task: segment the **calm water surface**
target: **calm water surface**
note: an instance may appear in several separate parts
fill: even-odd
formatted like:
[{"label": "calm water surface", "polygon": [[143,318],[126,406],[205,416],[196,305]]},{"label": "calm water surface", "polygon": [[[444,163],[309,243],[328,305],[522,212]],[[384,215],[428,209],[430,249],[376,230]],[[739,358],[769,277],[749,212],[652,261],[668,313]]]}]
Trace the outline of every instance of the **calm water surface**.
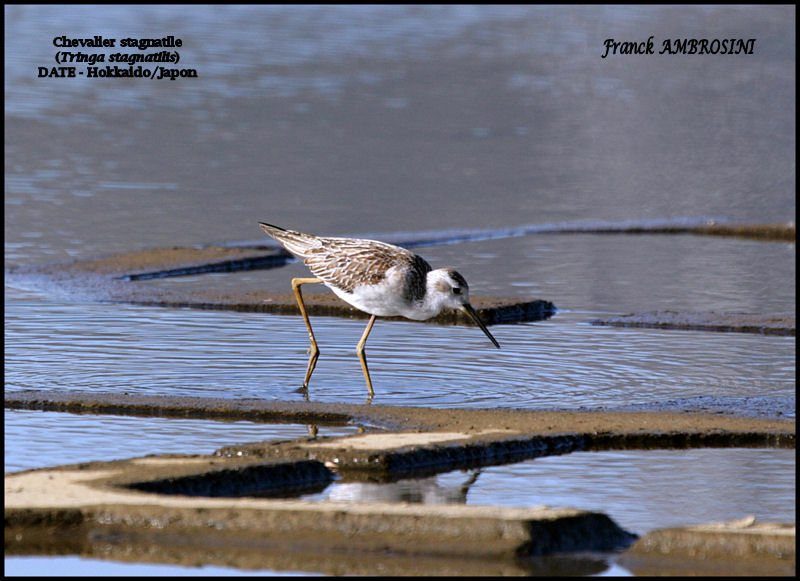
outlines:
[{"label": "calm water surface", "polygon": [[468,471],[455,471],[423,479],[409,479],[390,484],[379,484],[358,482],[330,484],[323,492],[300,497],[309,500],[388,502],[405,502],[431,504],[499,505],[517,507],[548,506],[569,506],[607,514],[625,529],[640,535],[654,529],[727,521],[753,516],[766,522],[793,522],[795,511],[795,451],[767,449],[692,449],[688,450],[638,450],[579,452]]},{"label": "calm water surface", "polygon": [[[290,424],[265,424],[246,421],[222,422],[195,419],[153,418],[107,415],[85,415],[34,410],[16,410],[6,409],[4,415],[6,441],[4,463],[6,472],[91,461],[104,461],[155,454],[211,454],[217,449],[235,442],[272,441],[305,437],[309,435],[309,426]],[[357,426],[317,426],[318,436],[340,436],[356,434]]]},{"label": "calm water surface", "polygon": [[[788,222],[795,215],[795,12],[793,7],[422,6],[346,7],[6,6],[5,11],[5,265],[9,266],[88,258],[137,249],[260,240],[259,220],[320,234],[352,235],[575,222],[712,218],[744,222]],[[613,236],[548,234],[417,249],[432,265],[457,267],[475,294],[552,300],[560,311],[548,321],[491,328],[503,348],[496,351],[477,328],[379,321],[367,345],[378,404],[448,407],[568,408],[653,403],[703,396],[774,399],[783,414],[794,415],[795,338],[593,327],[586,322],[600,315],[665,309],[795,315],[795,245],[685,236]],[[68,390],[295,400],[305,366],[306,334],[300,318],[98,304],[45,281],[5,278],[5,389]],[[524,482],[540,482],[534,501],[601,506],[636,530],[672,520],[658,502],[673,490],[667,478],[638,481],[668,465],[676,477],[703,486],[710,467],[758,466],[731,498],[711,487],[702,495],[709,519],[752,513],[793,521],[794,503],[756,478],[759,471],[784,484],[795,466],[781,450],[720,450],[636,455],[572,455],[483,471],[472,486],[471,498],[498,505]],[[5,427],[7,470],[118,456],[123,457],[178,449],[199,451],[240,441],[292,437],[303,427],[7,411]],[[147,83],[123,79],[37,79],[36,66],[52,66],[54,36],[183,37],[182,64],[199,69],[199,79]],[[354,349],[366,321],[318,317],[314,323],[322,353],[311,387],[311,401],[364,402],[365,387]],[[604,39],[649,37],[757,37],[755,55],[601,57]],[[290,278],[308,272],[297,262],[280,269],[134,283],[194,289],[287,291]],[[630,503],[610,492],[605,501],[591,495],[608,481],[653,498],[645,514],[628,514]],[[540,469],[571,484],[549,493]],[[586,486],[577,475],[592,465],[600,481]],[[31,560],[11,559],[18,572],[33,571]],[[132,429],[150,435],[131,449]]]}]

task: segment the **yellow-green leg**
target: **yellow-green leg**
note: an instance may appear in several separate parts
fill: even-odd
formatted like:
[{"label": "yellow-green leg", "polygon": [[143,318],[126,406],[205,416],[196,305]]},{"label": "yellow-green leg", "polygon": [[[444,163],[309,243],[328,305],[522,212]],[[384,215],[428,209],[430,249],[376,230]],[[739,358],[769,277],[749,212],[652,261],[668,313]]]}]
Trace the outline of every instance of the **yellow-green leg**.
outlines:
[{"label": "yellow-green leg", "polygon": [[365,344],[368,336],[376,319],[376,315],[372,315],[365,330],[357,346],[357,352],[367,384],[369,396],[368,402],[370,401],[374,394],[371,380],[367,365],[365,354]]},{"label": "yellow-green leg", "polygon": [[304,304],[300,288],[301,284],[314,283],[323,283],[322,279],[316,278],[294,278],[291,282],[293,291],[295,295],[301,314],[303,317],[308,330],[310,343],[308,364],[303,385],[304,390],[308,388],[309,381],[315,367],[319,355],[319,351],[311,325]]}]

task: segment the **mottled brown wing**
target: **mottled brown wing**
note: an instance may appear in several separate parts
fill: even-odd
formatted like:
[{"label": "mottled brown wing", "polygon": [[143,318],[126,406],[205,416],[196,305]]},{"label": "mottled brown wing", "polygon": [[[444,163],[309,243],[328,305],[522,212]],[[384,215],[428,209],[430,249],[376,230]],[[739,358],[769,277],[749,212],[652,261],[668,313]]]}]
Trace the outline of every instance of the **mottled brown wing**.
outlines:
[{"label": "mottled brown wing", "polygon": [[423,277],[431,268],[426,261],[405,249],[378,241],[342,238],[324,238],[320,247],[307,249],[304,261],[313,274],[327,283],[350,293],[359,284],[378,284],[385,278],[387,270],[394,266],[412,271],[412,276],[419,276],[419,270]]}]

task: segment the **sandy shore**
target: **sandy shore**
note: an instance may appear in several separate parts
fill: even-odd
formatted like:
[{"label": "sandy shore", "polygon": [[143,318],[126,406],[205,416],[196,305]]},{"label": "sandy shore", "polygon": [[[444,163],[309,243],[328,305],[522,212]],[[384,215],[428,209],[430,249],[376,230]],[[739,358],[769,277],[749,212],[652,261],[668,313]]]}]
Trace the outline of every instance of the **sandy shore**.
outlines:
[{"label": "sandy shore", "polygon": [[[344,437],[314,438],[223,447],[211,456],[170,455],[78,464],[5,475],[6,554],[76,554],[145,562],[222,563],[243,568],[286,568],[335,574],[373,571],[378,559],[389,572],[412,574],[555,574],[559,569],[583,573],[603,571],[604,559],[552,561],[542,556],[589,551],[620,551],[636,540],[605,515],[570,509],[416,505],[405,503],[346,503],[240,498],[269,487],[282,490],[328,482],[335,476],[352,480],[384,481],[466,467],[484,466],[574,450],[711,446],[795,446],[795,421],[712,414],[632,412],[468,410],[121,395],[29,391],[6,394],[6,407],[97,413],[219,418],[312,423],[353,423],[382,429]],[[766,527],[749,522],[714,528],[691,528],[648,533],[623,555],[625,566],[636,572],[708,572],[708,562],[716,563],[714,571],[790,574],[794,567],[794,526],[771,525]]]}]

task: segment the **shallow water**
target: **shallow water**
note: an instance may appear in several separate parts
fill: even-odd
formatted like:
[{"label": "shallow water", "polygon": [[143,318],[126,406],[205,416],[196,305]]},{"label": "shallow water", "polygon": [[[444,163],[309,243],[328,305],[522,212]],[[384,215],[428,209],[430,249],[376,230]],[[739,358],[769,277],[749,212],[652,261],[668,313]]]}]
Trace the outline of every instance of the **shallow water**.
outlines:
[{"label": "shallow water", "polygon": [[[796,183],[795,102],[795,12],[793,7],[498,6],[198,7],[57,6],[5,6],[5,266],[80,259],[146,248],[258,240],[258,220],[321,234],[343,235],[495,228],[575,222],[714,218],[742,222],[784,222],[794,219]],[[586,322],[600,315],[667,309],[791,315],[795,314],[795,245],[702,237],[543,234],[416,249],[435,266],[454,266],[468,279],[472,294],[551,300],[561,310],[549,321],[491,328],[503,348],[496,351],[476,328],[379,321],[367,346],[378,404],[538,408],[644,404],[699,396],[776,398],[780,411],[794,415],[795,338],[595,327]],[[50,284],[7,276],[5,291],[5,388],[294,399],[305,367],[306,334],[300,318],[97,304]],[[157,83],[125,79],[37,79],[36,66],[53,66],[53,36],[183,37],[182,65],[199,69],[199,79]],[[64,429],[65,451],[108,439],[108,453],[125,452],[131,425],[143,426],[161,442],[190,447],[179,421],[11,412],[5,424],[6,453],[21,468],[59,458],[37,421],[47,417],[50,430]],[[363,402],[366,390],[354,350],[365,321],[318,317],[314,322],[322,353],[311,387],[311,401]],[[642,37],[757,37],[755,55],[623,56],[601,59],[604,39],[635,40]],[[307,274],[301,263],[276,270],[136,282],[199,289],[287,291],[289,278]],[[197,422],[188,430],[199,443],[244,438],[291,437],[299,428]],[[770,468],[775,457],[743,449],[736,458]],[[515,480],[501,477],[488,502],[499,504]],[[746,494],[735,501],[745,513],[752,501]],[[31,438],[43,446],[35,456],[27,454]],[[654,499],[670,492],[653,483]],[[714,456],[709,464],[725,466],[727,457]],[[776,458],[774,466],[786,474],[790,467]]]},{"label": "shallow water", "polygon": [[678,527],[740,519],[751,515],[764,522],[793,522],[795,513],[795,450],[734,449],[630,450],[591,452],[577,452],[477,470],[454,471],[423,479],[410,479],[388,484],[355,482],[330,484],[323,492],[301,496],[305,500],[388,502],[406,502],[428,504],[498,505],[515,507],[564,506],[605,513],[623,528],[639,535],[658,528]]},{"label": "shallow water", "polygon": [[[550,299],[559,310],[616,313],[656,310],[743,312],[793,314],[795,310],[796,283],[795,244],[685,235],[544,234],[538,235],[413,248],[434,267],[452,266],[468,279],[471,295],[512,297],[527,300]],[[289,292],[291,277],[308,276],[308,269],[298,261],[273,269],[137,281],[137,285],[181,290],[186,292],[206,290],[211,286],[229,292],[259,291]],[[302,292],[319,292],[319,287],[306,285]]]},{"label": "shallow water", "polygon": [[6,574],[10,576],[62,576],[68,570],[71,576],[146,576],[150,577],[173,576],[307,576],[316,574],[302,571],[246,570],[232,567],[208,566],[186,567],[174,565],[143,563],[126,563],[72,556],[42,557],[26,556],[24,557],[6,557],[4,561]]},{"label": "shallow water", "polygon": [[[122,416],[106,414],[78,414],[32,410],[6,409],[4,415],[6,443],[4,461],[5,472],[9,472],[93,461],[102,461],[162,454],[211,454],[217,449],[235,442],[273,441],[308,437],[310,426],[294,424],[268,424],[246,421],[218,421],[194,419]],[[356,434],[359,429],[355,426],[315,426],[318,436],[340,436]]]},{"label": "shallow water", "polygon": [[[761,396],[786,399],[795,393],[795,340],[791,337],[590,326],[591,313],[563,313],[543,322],[493,326],[491,330],[503,347],[497,351],[477,328],[394,321],[376,324],[367,348],[376,395],[372,403],[467,408],[500,407],[527,409],[566,408],[643,404],[698,396],[741,397]],[[259,398],[302,401],[303,396],[295,391],[301,385],[307,358],[307,334],[300,318],[262,314],[140,307],[127,305],[14,302],[5,304],[6,389],[69,390],[235,398]],[[310,401],[361,403],[366,399],[366,388],[354,347],[363,331],[364,320],[316,316],[314,322],[321,355],[310,386]]]}]

